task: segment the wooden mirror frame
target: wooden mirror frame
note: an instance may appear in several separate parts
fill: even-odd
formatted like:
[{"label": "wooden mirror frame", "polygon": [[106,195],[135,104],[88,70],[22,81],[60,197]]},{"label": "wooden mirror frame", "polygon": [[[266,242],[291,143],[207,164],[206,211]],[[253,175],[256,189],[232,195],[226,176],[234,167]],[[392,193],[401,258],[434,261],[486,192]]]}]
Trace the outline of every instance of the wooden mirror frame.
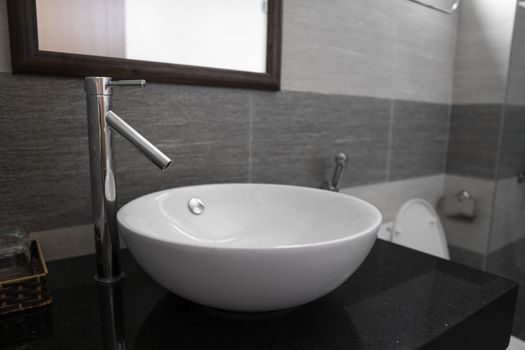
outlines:
[{"label": "wooden mirror frame", "polygon": [[119,79],[144,79],[148,81],[181,84],[215,86],[272,90],[280,90],[280,85],[282,18],[282,0],[268,0],[268,21],[267,40],[266,73],[259,73],[175,64],[96,56],[64,53],[39,50],[37,25],[36,0],[7,0],[12,66],[12,72],[16,74],[23,73],[68,76],[109,76]]}]

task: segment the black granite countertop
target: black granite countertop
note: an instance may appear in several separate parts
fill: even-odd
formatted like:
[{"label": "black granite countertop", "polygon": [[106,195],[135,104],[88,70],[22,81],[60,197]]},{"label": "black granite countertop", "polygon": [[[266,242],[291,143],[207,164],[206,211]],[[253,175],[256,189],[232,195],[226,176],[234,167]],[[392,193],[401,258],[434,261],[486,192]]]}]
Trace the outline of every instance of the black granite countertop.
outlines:
[{"label": "black granite countertop", "polygon": [[126,250],[121,254],[126,277],[123,283],[110,287],[100,287],[93,281],[95,262],[94,255],[48,263],[50,282],[54,301],[51,307],[1,318],[0,346],[18,349],[80,349],[121,348],[134,349],[391,349],[431,348],[436,349],[505,349],[510,335],[518,285],[511,281],[389,243],[378,240],[362,266],[340,287],[325,297],[297,308],[278,312],[258,314],[237,314],[203,307],[173,295],[154,282],[141,270]]}]

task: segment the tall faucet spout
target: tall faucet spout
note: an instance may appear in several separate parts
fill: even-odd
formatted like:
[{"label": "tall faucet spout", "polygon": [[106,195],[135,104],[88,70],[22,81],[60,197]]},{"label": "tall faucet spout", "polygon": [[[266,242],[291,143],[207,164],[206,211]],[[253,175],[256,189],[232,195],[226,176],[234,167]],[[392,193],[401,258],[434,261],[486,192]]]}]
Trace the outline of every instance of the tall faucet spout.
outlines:
[{"label": "tall faucet spout", "polygon": [[87,125],[89,140],[89,149],[92,202],[96,253],[97,271],[95,278],[99,283],[113,283],[123,278],[123,274],[119,259],[120,249],[118,232],[117,213],[118,209],[116,184],[113,165],[112,133],[115,132],[121,135],[155,164],[163,170],[171,164],[171,160],[113,112],[110,109],[113,88],[130,86],[145,87],[145,80],[137,80],[113,81],[111,77],[85,77],[85,84],[87,111]]},{"label": "tall faucet spout", "polygon": [[109,110],[105,116],[107,124],[111,127],[111,129],[122,136],[133,146],[142,153],[150,160],[162,170],[164,170],[168,168],[173,161],[140,134],[116,114],[113,111]]}]

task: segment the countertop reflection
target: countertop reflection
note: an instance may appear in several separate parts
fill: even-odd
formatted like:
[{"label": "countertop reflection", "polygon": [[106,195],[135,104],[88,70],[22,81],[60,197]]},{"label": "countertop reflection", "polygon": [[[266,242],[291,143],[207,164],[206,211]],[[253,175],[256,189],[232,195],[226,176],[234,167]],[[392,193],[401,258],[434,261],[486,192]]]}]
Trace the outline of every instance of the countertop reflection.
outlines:
[{"label": "countertop reflection", "polygon": [[[99,286],[93,281],[95,262],[93,255],[49,263],[50,281],[54,302],[50,308],[26,314],[0,318],[0,323],[11,326],[0,329],[25,329],[25,339],[22,333],[12,337],[13,332],[0,334],[0,346],[27,349],[387,349],[444,348],[452,344],[466,348],[505,349],[511,329],[517,287],[514,282],[378,240],[369,256],[355,274],[338,289],[317,301],[292,309],[275,312],[252,314],[231,313],[194,304],[168,292],[149,278],[125,250],[122,255],[126,278],[122,283],[110,286]],[[36,320],[27,321],[37,314]]]}]

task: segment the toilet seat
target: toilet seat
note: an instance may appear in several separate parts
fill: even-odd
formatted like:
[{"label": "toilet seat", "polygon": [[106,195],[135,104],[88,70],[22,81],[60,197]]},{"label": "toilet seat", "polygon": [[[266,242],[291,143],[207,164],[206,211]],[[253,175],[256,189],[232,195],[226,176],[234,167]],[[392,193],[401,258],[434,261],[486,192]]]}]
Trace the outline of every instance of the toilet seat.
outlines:
[{"label": "toilet seat", "polygon": [[449,259],[449,254],[445,235],[439,218],[433,207],[426,201],[422,199],[412,199],[405,203],[398,212],[394,222],[394,226],[392,236],[392,242],[442,258]]}]

